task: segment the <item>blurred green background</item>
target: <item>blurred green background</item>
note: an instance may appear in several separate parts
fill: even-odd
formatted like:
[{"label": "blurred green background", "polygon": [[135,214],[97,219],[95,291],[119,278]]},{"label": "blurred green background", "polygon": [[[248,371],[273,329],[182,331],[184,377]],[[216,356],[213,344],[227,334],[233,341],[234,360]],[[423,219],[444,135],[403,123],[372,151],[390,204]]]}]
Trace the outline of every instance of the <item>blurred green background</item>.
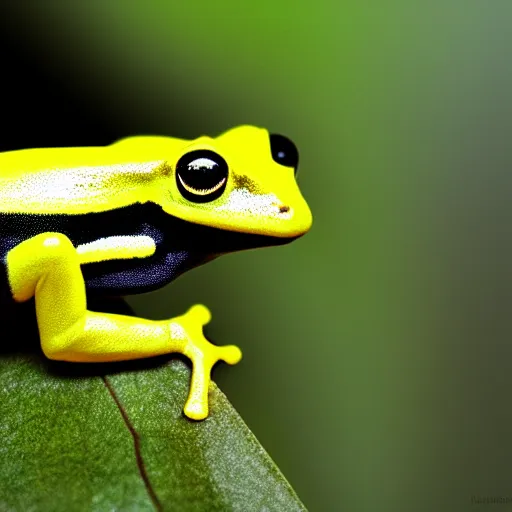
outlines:
[{"label": "blurred green background", "polygon": [[[96,128],[114,139],[139,132],[193,138],[202,134],[215,135],[237,124],[256,124],[290,136],[301,149],[300,186],[314,213],[314,227],[307,236],[288,246],[229,255],[184,276],[165,289],[129,299],[138,314],[164,319],[202,301],[215,315],[208,334],[219,344],[236,343],[244,350],[244,360],[236,367],[218,367],[216,380],[311,511],[484,510],[474,499],[512,496],[510,473],[512,446],[510,315],[512,241],[509,234],[511,179],[510,171],[512,2],[506,1],[447,0],[442,2],[274,2],[230,2],[58,2],[11,3],[0,22],[16,47],[75,94],[83,109],[98,116],[79,145],[88,144]],[[50,103],[43,116],[27,107],[39,81],[26,79],[26,99],[1,130],[7,137],[17,118],[27,128],[53,123]],[[83,118],[69,109],[62,131],[77,129]],[[64,137],[51,139],[52,145],[68,144]],[[16,77],[3,75],[4,85]]]}]

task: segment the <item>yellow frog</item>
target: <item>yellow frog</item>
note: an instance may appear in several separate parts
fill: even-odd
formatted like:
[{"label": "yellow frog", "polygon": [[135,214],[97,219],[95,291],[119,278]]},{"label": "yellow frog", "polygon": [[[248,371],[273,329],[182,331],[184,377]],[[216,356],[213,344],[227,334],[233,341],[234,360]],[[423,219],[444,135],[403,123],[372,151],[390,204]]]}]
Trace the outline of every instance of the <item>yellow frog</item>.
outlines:
[{"label": "yellow frog", "polygon": [[237,346],[214,346],[203,335],[203,326],[210,321],[210,312],[205,306],[195,305],[182,316],[160,321],[89,311],[86,306],[86,292],[122,295],[149,291],[163,286],[184,272],[223,254],[239,250],[287,243],[306,233],[312,224],[311,212],[295,181],[299,151],[289,139],[252,126],[240,126],[213,138],[204,136],[194,140],[147,136],[127,138],[105,147],[27,149],[0,154],[0,249],[3,255],[1,299],[22,302],[34,297],[42,349],[47,358],[73,362],[107,362],[141,358],[170,353],[181,353],[191,360],[193,367],[191,389],[183,412],[191,419],[204,419],[208,414],[208,388],[212,366],[219,360],[235,365],[242,357]]}]

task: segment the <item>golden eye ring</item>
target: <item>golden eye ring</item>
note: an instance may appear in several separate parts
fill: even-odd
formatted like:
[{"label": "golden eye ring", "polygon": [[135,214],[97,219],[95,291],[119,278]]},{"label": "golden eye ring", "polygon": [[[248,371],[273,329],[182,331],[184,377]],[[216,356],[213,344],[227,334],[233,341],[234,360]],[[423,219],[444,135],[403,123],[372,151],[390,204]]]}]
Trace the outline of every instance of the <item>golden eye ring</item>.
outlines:
[{"label": "golden eye ring", "polygon": [[186,191],[196,195],[203,196],[207,196],[219,190],[226,182],[226,178],[223,178],[218,184],[213,187],[209,189],[202,189],[198,190],[186,184],[183,180],[179,174],[178,178],[181,184]]}]

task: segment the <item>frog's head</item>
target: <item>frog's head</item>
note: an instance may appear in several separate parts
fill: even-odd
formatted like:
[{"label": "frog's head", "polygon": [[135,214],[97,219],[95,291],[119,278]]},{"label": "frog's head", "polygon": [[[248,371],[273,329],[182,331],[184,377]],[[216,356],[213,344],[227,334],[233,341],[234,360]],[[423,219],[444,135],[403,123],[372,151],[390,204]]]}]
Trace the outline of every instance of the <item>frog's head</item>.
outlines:
[{"label": "frog's head", "polygon": [[295,178],[298,165],[298,151],[294,144],[284,136],[271,134],[267,130],[251,126],[242,126],[226,132],[215,138],[201,137],[193,141],[184,141],[171,165],[172,170],[170,187],[171,201],[168,207],[163,208],[171,214],[186,221],[223,230],[292,239],[302,235],[308,231],[312,223],[312,217],[309,207],[301,194]]}]

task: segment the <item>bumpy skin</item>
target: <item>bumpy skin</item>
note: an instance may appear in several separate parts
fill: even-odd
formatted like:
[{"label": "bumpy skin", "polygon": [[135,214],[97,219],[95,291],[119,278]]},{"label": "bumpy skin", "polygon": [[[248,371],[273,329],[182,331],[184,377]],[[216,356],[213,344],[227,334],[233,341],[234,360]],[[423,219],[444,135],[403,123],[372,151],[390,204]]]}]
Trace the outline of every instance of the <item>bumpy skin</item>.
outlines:
[{"label": "bumpy skin", "polygon": [[106,147],[31,149],[0,154],[0,251],[2,256],[4,284],[0,288],[2,300],[26,301],[34,296],[42,349],[48,358],[74,362],[102,362],[134,359],[175,352],[189,357],[193,365],[191,391],[183,412],[192,419],[204,419],[208,414],[207,394],[211,368],[219,359],[233,365],[241,359],[241,351],[235,346],[216,347],[203,338],[202,328],[211,318],[205,306],[195,305],[186,314],[169,320],[158,321],[87,311],[86,292],[113,295],[146,292],[165,285],[187,270],[225,253],[245,249],[286,243],[305,233],[311,227],[311,213],[296,184],[293,163],[275,144],[265,129],[242,125],[215,138],[201,137],[192,141],[162,137],[131,137]]}]

